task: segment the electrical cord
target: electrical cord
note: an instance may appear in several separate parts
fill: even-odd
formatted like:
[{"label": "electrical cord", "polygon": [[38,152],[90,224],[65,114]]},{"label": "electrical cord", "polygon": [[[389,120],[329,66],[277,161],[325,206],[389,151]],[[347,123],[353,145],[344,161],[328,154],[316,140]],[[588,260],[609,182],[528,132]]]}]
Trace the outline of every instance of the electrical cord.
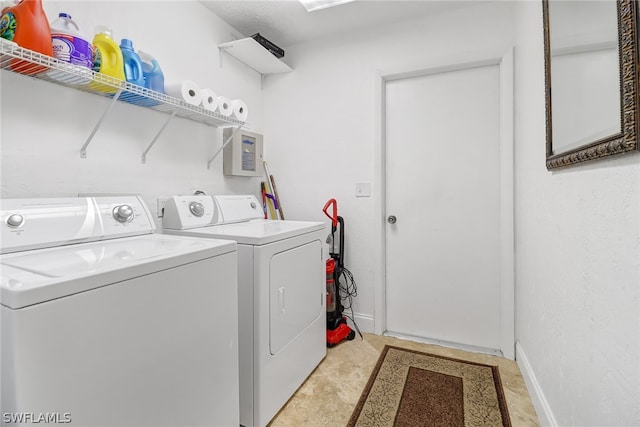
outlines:
[{"label": "electrical cord", "polygon": [[[353,306],[353,298],[357,296],[357,286],[354,278],[351,272],[344,267],[337,267],[337,275],[336,273],[338,291],[340,296],[341,304],[343,308],[343,313],[346,317],[350,319],[359,335],[362,340],[363,336],[354,318]],[[344,311],[349,310],[351,311],[351,315],[344,312]],[[343,301],[348,303],[344,305]]]}]

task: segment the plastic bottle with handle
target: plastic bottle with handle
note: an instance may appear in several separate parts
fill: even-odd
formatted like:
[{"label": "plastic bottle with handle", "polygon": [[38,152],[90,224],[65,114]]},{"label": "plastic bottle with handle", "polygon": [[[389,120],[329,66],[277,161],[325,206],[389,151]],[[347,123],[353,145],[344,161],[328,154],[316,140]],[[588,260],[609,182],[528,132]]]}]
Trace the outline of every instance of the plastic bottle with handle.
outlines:
[{"label": "plastic bottle with handle", "polygon": [[144,75],[145,87],[156,92],[165,94],[164,85],[164,75],[157,60],[151,55],[142,51],[138,51],[138,54],[142,62],[142,67]]},{"label": "plastic bottle with handle", "polygon": [[91,69],[93,65],[93,54],[91,44],[88,38],[83,36],[79,27],[69,14],[61,12],[58,18],[51,23],[51,34],[54,57],[59,60]]},{"label": "plastic bottle with handle", "polygon": [[[23,48],[30,50],[49,56],[53,56],[53,52],[50,28],[48,20],[42,6],[41,0],[20,0],[13,6],[4,8],[0,17],[0,37],[13,42]],[[33,75],[46,71],[48,68],[44,66],[35,66],[28,62],[17,59],[12,59],[10,67],[15,71],[25,74]]]},{"label": "plastic bottle with handle", "polygon": [[[125,80],[123,55],[121,49],[112,37],[112,32],[109,27],[99,26],[93,40],[94,55],[93,56],[93,70],[106,76],[109,76],[121,81]],[[118,91],[117,82],[99,75],[95,77],[97,79],[91,85],[91,87],[102,92],[115,93]],[[102,81],[111,83],[109,85],[98,83]]]},{"label": "plastic bottle with handle", "polygon": [[128,39],[121,39],[120,48],[122,52],[124,69],[125,78],[127,82],[143,87],[145,86],[145,81],[143,71],[141,58],[134,50],[132,41]]},{"label": "plastic bottle with handle", "polygon": [[[165,93],[164,84],[164,78],[163,73],[157,60],[151,55],[142,51],[138,51],[138,54],[142,62],[142,68],[144,76],[144,86],[149,90],[163,94]],[[144,106],[153,106],[161,103],[155,99],[145,98],[137,100],[136,104]]]}]

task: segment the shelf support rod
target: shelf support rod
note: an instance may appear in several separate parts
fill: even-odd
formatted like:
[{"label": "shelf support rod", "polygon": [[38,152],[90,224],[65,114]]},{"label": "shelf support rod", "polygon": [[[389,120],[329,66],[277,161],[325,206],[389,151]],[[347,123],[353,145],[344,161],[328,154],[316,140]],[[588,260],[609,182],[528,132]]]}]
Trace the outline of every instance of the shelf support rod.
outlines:
[{"label": "shelf support rod", "polygon": [[233,138],[236,134],[242,127],[243,126],[238,126],[233,132],[231,135],[214,154],[208,161],[207,165],[207,169],[210,169],[211,165],[213,161],[223,150]]},{"label": "shelf support rod", "polygon": [[154,145],[169,123],[173,118],[176,114],[175,110],[166,120],[162,126],[157,133],[143,153],[141,157],[141,161],[144,165],[146,162],[146,156],[150,150]]},{"label": "shelf support rod", "polygon": [[223,57],[225,50],[225,48],[223,48],[219,47],[219,60],[220,68],[222,68],[223,64]]},{"label": "shelf support rod", "polygon": [[114,96],[111,101],[94,127],[80,151],[81,158],[86,158],[86,150],[88,146],[99,129],[102,123],[108,114],[116,103],[122,92],[124,88],[119,88],[117,92]]}]

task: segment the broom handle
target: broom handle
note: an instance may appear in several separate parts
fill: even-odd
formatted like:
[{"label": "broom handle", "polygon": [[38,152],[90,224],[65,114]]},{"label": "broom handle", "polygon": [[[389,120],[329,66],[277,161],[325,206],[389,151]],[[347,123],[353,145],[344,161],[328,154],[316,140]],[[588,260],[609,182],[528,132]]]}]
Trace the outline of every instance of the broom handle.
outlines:
[{"label": "broom handle", "polygon": [[283,211],[281,202],[278,193],[275,181],[273,175],[270,175],[271,185],[272,183],[273,195],[275,196],[278,206],[278,210],[280,215],[280,219],[284,221],[285,217]]},{"label": "broom handle", "polygon": [[[273,201],[277,201],[279,206],[279,201],[277,200],[270,177],[269,171],[267,165],[267,161],[263,159],[263,166],[266,177],[266,184],[268,192],[273,195],[275,200]],[[279,219],[277,213],[272,210],[271,210],[273,218],[274,219]]]},{"label": "broom handle", "polygon": [[[274,201],[275,197],[270,194],[266,191],[271,191],[268,186],[267,182],[262,182],[262,184],[264,188],[266,201],[271,218],[277,220],[277,214],[274,208]],[[269,216],[265,214],[266,219]]]}]

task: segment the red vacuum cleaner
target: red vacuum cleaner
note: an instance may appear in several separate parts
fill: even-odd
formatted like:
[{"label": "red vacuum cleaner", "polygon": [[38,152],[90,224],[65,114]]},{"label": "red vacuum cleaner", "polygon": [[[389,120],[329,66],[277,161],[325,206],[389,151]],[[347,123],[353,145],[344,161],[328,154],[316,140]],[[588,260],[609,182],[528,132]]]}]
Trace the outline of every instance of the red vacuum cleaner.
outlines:
[{"label": "red vacuum cleaner", "polygon": [[[355,284],[350,273],[344,268],[344,221],[342,217],[337,215],[337,203],[335,199],[331,199],[324,205],[323,212],[332,220],[331,231],[330,258],[326,263],[326,288],[327,302],[326,306],[327,314],[327,329],[326,333],[327,347],[333,347],[345,340],[353,340],[356,332],[347,325],[347,317],[343,314],[344,308],[340,294],[341,286],[340,278],[347,272],[352,282],[355,291]],[[339,245],[336,249],[336,232],[339,232]],[[333,208],[331,215],[328,211],[331,206]]]}]

